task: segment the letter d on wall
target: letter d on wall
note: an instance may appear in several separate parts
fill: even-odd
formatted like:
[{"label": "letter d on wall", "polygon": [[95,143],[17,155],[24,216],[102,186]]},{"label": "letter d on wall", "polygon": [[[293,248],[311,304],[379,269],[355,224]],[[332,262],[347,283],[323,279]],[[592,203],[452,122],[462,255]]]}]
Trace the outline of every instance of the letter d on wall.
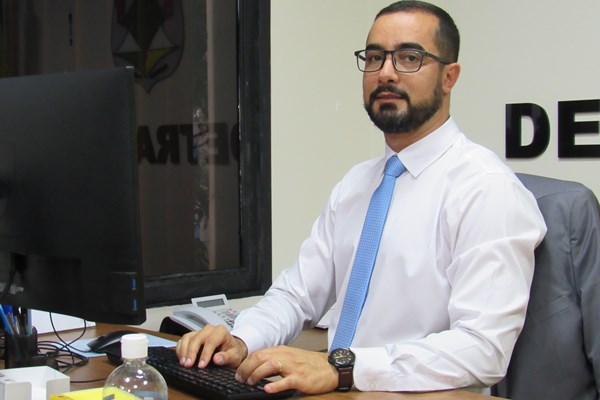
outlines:
[{"label": "letter d on wall", "polygon": [[[539,156],[545,152],[550,140],[550,125],[548,117],[544,109],[536,104],[528,103],[523,103],[519,104],[507,104],[505,117],[506,127],[506,134],[505,143],[506,147],[505,154],[507,158],[531,158]],[[523,117],[529,117],[533,123],[533,138],[530,144],[522,145],[522,121]]]}]

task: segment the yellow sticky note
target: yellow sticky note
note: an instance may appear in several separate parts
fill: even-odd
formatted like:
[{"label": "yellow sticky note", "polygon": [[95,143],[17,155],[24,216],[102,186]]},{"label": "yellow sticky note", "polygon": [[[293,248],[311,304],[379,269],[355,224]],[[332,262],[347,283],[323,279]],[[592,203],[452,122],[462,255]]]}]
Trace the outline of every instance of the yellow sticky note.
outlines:
[{"label": "yellow sticky note", "polygon": [[[75,391],[59,394],[51,395],[49,400],[104,400],[102,396],[103,392],[103,388],[97,388],[93,389],[90,389]],[[137,398],[131,394],[121,390],[117,388],[110,388],[108,392],[109,398],[111,400],[134,400]]]},{"label": "yellow sticky note", "polygon": [[85,399],[90,400],[102,400],[102,388],[94,388],[96,389],[91,389],[75,391],[59,394],[55,394],[50,396],[50,400],[81,400]]}]

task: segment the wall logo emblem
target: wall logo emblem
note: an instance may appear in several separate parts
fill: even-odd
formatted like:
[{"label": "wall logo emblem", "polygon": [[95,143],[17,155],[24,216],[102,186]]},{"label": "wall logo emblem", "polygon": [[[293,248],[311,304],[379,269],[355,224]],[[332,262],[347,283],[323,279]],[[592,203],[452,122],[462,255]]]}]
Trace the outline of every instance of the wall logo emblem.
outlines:
[{"label": "wall logo emblem", "polygon": [[181,0],[114,0],[111,34],[111,47],[115,66],[133,66],[135,70],[136,81],[149,93],[154,85],[172,75],[178,67],[183,52],[184,36],[183,13]]}]

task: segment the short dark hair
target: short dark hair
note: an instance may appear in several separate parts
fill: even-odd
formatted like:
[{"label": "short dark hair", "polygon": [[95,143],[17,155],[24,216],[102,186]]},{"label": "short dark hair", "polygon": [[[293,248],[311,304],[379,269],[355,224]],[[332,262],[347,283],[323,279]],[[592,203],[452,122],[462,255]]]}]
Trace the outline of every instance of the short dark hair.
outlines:
[{"label": "short dark hair", "polygon": [[423,1],[407,0],[402,0],[391,4],[383,9],[377,14],[376,19],[383,15],[399,12],[423,12],[431,14],[438,18],[439,23],[438,30],[436,34],[436,44],[441,52],[440,56],[452,62],[458,61],[458,57],[460,45],[460,34],[451,16],[444,10],[437,6]]}]

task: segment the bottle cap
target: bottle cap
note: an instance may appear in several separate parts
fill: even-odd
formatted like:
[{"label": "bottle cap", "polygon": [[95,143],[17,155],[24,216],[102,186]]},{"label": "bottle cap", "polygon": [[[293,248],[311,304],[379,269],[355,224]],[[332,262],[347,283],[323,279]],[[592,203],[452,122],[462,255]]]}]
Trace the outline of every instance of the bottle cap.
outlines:
[{"label": "bottle cap", "polygon": [[121,354],[122,358],[126,359],[130,359],[147,358],[148,349],[148,340],[145,334],[127,334],[122,336],[121,341]]}]

